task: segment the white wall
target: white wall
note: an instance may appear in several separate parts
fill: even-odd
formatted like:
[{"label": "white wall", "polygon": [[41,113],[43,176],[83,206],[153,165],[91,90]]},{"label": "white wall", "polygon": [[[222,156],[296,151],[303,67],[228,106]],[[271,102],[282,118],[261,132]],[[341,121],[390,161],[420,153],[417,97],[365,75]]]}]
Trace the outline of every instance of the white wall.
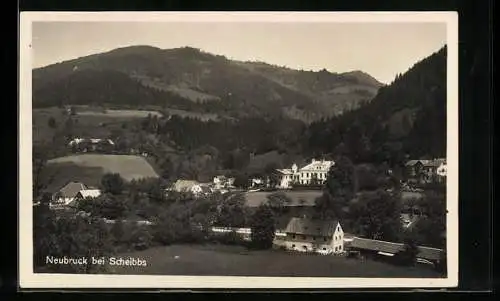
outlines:
[{"label": "white wall", "polygon": [[294,239],[290,234],[285,237],[281,236],[276,236],[274,243],[276,246],[280,246],[284,247],[288,250],[303,252],[312,252],[313,250],[320,253],[326,252],[327,253],[332,253],[336,254],[344,252],[344,234],[342,229],[339,224],[333,236],[325,241],[322,239],[313,240],[312,236],[306,236],[305,239],[300,235],[296,235]]}]

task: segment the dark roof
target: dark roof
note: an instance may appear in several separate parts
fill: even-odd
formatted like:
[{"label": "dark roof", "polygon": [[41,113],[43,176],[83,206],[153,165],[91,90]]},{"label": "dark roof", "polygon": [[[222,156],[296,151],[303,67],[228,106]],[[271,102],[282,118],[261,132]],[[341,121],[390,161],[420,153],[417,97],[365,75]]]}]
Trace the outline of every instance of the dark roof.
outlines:
[{"label": "dark roof", "polygon": [[429,167],[438,167],[442,164],[446,164],[446,159],[435,159],[424,163],[424,166]]},{"label": "dark roof", "polygon": [[[404,249],[404,244],[400,243],[396,243],[384,241],[374,240],[355,237],[349,245],[349,246],[353,248],[369,250],[394,254]],[[440,259],[440,255],[445,252],[441,249],[426,247],[419,246],[418,248],[420,252],[417,256],[420,258],[430,260],[436,260]]]},{"label": "dark roof", "polygon": [[61,197],[70,198],[75,197],[78,193],[78,192],[82,190],[87,189],[86,185],[80,182],[69,182],[63,187],[59,190]]},{"label": "dark roof", "polygon": [[285,231],[291,219],[291,217],[280,217],[276,219],[275,224],[275,229],[281,231]]},{"label": "dark roof", "polygon": [[420,160],[410,160],[404,165],[409,166],[413,166],[417,164],[418,163],[423,164],[425,163]]},{"label": "dark roof", "polygon": [[290,220],[285,230],[286,233],[301,234],[305,235],[326,236],[331,236],[333,235],[338,224],[338,220],[331,220],[327,221],[321,220],[315,220],[304,218],[293,217]]}]

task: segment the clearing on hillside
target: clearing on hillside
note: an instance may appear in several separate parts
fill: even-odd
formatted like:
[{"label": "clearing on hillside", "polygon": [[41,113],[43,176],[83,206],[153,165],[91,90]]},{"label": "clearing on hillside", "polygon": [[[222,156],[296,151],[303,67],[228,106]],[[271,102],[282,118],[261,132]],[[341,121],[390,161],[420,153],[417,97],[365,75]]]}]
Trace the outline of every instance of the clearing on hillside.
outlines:
[{"label": "clearing on hillside", "polygon": [[75,155],[53,159],[48,161],[49,164],[54,163],[72,163],[82,167],[100,167],[107,173],[119,173],[125,180],[130,181],[133,179],[148,178],[158,178],[159,176],[145,158],[139,156],[129,155],[115,155],[93,154],[84,154],[80,155]]},{"label": "clearing on hillside", "polygon": [[93,116],[112,117],[119,118],[144,118],[148,117],[148,115],[160,117],[163,115],[157,111],[141,110],[125,110],[109,109],[102,112],[94,111],[77,111],[77,115],[84,116],[88,115]]},{"label": "clearing on hillside", "polygon": [[250,207],[257,207],[266,202],[269,195],[277,193],[282,193],[292,201],[287,206],[315,206],[315,200],[322,195],[322,190],[300,190],[294,191],[286,191],[264,192],[260,191],[256,192],[248,192],[244,194],[246,201],[246,205]]}]

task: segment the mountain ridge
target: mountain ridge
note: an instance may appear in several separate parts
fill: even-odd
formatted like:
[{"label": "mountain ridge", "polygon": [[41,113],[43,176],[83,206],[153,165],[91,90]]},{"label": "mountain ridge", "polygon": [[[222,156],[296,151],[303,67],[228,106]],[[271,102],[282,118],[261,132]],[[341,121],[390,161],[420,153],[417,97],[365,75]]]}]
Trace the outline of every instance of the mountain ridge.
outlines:
[{"label": "mountain ridge", "polygon": [[[197,103],[217,100],[232,104],[222,110],[232,110],[242,112],[254,110],[256,115],[262,112],[271,112],[306,121],[311,121],[339,114],[357,107],[371,100],[383,84],[364,72],[358,70],[342,73],[334,73],[324,70],[318,72],[298,70],[264,63],[264,68],[252,62],[245,62],[229,59],[222,55],[216,55],[191,47],[166,49],[145,45],[138,45],[118,48],[105,52],[73,59],[47,66],[33,69],[33,82],[34,98],[33,102],[34,106],[65,103],[86,104],[84,98],[72,92],[72,86],[84,85],[75,80],[68,80],[76,72],[87,70],[94,72],[113,71],[119,72],[138,82],[147,89],[156,90],[150,93],[160,93],[159,99],[164,99],[163,104],[167,106],[171,105],[168,100],[173,97],[180,98]],[[65,93],[50,93],[50,98],[44,93],[48,90],[61,90]],[[143,98],[144,104],[161,102]]]}]

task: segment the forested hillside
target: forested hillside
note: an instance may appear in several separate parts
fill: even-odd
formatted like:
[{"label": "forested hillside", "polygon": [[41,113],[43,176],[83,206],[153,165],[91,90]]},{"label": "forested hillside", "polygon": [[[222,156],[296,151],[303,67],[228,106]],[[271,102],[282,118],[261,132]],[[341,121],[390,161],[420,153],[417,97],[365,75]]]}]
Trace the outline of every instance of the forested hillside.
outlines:
[{"label": "forested hillside", "polygon": [[304,135],[303,144],[308,146],[308,150],[312,153],[346,152],[355,162],[377,162],[388,160],[394,163],[402,160],[407,156],[412,158],[429,157],[444,157],[446,153],[447,95],[446,64],[446,46],[432,55],[417,63],[405,73],[397,76],[391,84],[380,89],[376,97],[368,104],[360,108],[337,117],[324,120],[311,124]]},{"label": "forested hillside", "polygon": [[223,56],[210,54],[190,47],[164,50],[148,46],[131,46],[68,61],[33,70],[33,103],[35,107],[45,107],[61,105],[117,104],[137,106],[152,105],[196,111],[207,111],[233,117],[252,117],[266,115],[274,117],[282,115],[308,122],[335,115],[370,101],[382,84],[363,72],[356,72],[343,74],[333,73],[324,70],[319,72],[294,70],[266,64],[264,69],[261,65],[230,60]]}]

